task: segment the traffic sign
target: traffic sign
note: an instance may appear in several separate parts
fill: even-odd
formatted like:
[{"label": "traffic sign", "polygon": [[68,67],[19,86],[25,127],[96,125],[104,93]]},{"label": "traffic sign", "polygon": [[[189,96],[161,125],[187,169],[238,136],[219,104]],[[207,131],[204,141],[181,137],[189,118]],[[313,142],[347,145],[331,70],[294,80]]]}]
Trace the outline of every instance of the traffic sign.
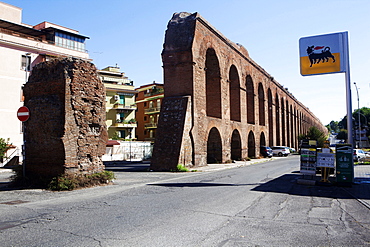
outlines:
[{"label": "traffic sign", "polygon": [[17,112],[17,116],[19,120],[23,122],[28,120],[30,115],[29,109],[25,106],[23,106],[19,108]]}]

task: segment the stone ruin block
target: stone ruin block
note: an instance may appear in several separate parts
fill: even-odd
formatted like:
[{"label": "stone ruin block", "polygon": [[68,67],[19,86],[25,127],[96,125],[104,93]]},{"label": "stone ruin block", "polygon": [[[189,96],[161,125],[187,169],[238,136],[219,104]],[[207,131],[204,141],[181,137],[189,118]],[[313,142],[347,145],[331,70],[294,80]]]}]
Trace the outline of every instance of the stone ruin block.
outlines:
[{"label": "stone ruin block", "polygon": [[180,96],[178,97],[170,97],[164,98],[161,108],[161,115],[158,124],[162,127],[157,129],[157,135],[162,138],[156,138],[151,163],[151,169],[157,171],[166,171],[175,170],[179,164],[189,167],[193,166],[192,153],[193,140],[191,134],[192,119],[191,116],[191,96]]},{"label": "stone ruin block", "polygon": [[106,144],[108,138],[106,125],[105,102],[105,90],[104,85],[98,76],[96,67],[91,62],[73,58],[61,58],[38,64],[34,67],[28,81],[24,87],[24,94],[25,98],[24,105],[30,109],[30,118],[24,123],[25,153],[25,169],[27,177],[39,177],[47,179],[67,173],[92,173],[104,171],[102,156],[105,152]]}]

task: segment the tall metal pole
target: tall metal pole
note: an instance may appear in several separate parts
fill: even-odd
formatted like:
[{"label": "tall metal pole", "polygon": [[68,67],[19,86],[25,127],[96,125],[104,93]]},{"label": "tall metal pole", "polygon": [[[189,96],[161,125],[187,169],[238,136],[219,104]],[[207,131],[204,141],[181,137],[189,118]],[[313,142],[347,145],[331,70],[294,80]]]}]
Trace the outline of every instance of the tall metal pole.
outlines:
[{"label": "tall metal pole", "polygon": [[[23,179],[27,178],[26,177],[26,139],[26,123],[22,121],[23,140],[22,151],[22,167]],[[31,62],[28,58],[31,60],[31,57],[30,57],[31,53],[26,53],[25,56],[26,61],[25,72],[25,83],[29,82],[28,81],[28,75],[29,67]]]},{"label": "tall metal pole", "polygon": [[360,115],[359,100],[359,95],[358,88],[356,82],[354,82],[354,84],[356,88],[357,95],[358,105],[358,116],[359,132],[358,130],[359,136],[359,141],[358,148],[361,148],[361,128]]},{"label": "tall metal pole", "polygon": [[346,92],[347,112],[347,121],[348,139],[348,143],[352,145],[352,148],[354,143],[353,139],[353,133],[352,112],[352,101],[351,92],[350,75],[349,54],[348,33],[349,32],[343,32],[342,40],[344,49],[344,57],[343,61],[345,64],[346,73],[345,71],[346,83]]}]

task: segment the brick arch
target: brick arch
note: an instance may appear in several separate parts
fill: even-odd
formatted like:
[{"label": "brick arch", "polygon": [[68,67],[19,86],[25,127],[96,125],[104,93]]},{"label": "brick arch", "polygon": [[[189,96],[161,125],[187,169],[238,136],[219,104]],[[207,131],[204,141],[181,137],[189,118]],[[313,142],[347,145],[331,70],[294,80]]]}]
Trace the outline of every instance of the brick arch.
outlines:
[{"label": "brick arch", "polygon": [[253,81],[251,76],[249,75],[247,75],[246,80],[246,96],[247,114],[247,122],[251,124],[254,124],[255,122],[255,97]]},{"label": "brick arch", "polygon": [[286,146],[290,147],[291,146],[290,141],[291,132],[290,121],[290,116],[291,112],[289,110],[289,104],[287,98],[286,100]]},{"label": "brick arch", "polygon": [[268,92],[268,104],[267,102],[268,110],[268,128],[269,142],[269,146],[273,146],[274,140],[274,136],[273,119],[273,99],[271,90],[269,87]]},{"label": "brick arch", "polygon": [[259,125],[265,126],[265,95],[262,83],[260,82],[258,85],[258,109],[259,121]]},{"label": "brick arch", "polygon": [[213,127],[209,132],[207,140],[207,163],[217,163],[222,162],[222,141],[221,136],[219,130],[215,127]]},{"label": "brick arch", "polygon": [[281,133],[282,141],[281,145],[286,145],[286,119],[285,115],[286,117],[284,98],[281,98],[281,105],[280,103],[281,107]]},{"label": "brick arch", "polygon": [[215,117],[218,118],[222,118],[221,99],[221,79],[220,81],[221,75],[219,61],[216,54],[215,50],[211,48],[208,48],[206,53],[205,66],[205,71],[206,93],[206,110],[207,116]]},{"label": "brick arch", "polygon": [[293,107],[294,106],[290,105],[290,147],[294,147],[295,146],[294,143],[295,132],[294,129],[294,116]]},{"label": "brick arch", "polygon": [[231,160],[242,160],[242,146],[241,137],[239,131],[236,129],[233,130],[231,137],[231,144],[230,142],[231,150]]},{"label": "brick arch", "polygon": [[250,131],[248,134],[248,157],[256,157],[256,148],[255,137],[253,131]]},{"label": "brick arch", "polygon": [[264,132],[261,132],[260,137],[260,146],[266,146],[266,138]]},{"label": "brick arch", "polygon": [[229,95],[230,115],[230,119],[236,121],[241,121],[241,116],[240,87],[240,83],[238,71],[235,65],[230,66],[229,75]]},{"label": "brick arch", "polygon": [[275,109],[276,113],[275,116],[276,124],[275,122],[276,130],[276,144],[277,146],[281,145],[280,140],[281,135],[280,126],[280,110],[279,97],[277,93],[276,92],[275,101]]},{"label": "brick arch", "polygon": [[[303,132],[313,125],[318,126],[323,126],[317,118],[285,88],[280,84],[249,56],[248,52],[244,47],[229,40],[197,13],[175,13],[167,26],[162,55],[165,89],[165,93],[162,105],[161,115],[159,119],[151,166],[152,170],[159,170],[163,167],[175,167],[180,163],[190,167],[207,165],[207,157],[216,156],[219,162],[225,162],[234,156],[230,142],[230,138],[237,140],[236,134],[232,137],[232,132],[237,129],[240,136],[242,157],[251,156],[256,157],[256,150],[260,144],[261,133],[263,132],[267,142],[271,145],[283,145],[287,142],[293,143],[296,133]],[[297,105],[297,131],[293,126],[291,105]],[[169,143],[176,147],[177,153],[169,158],[166,151]],[[218,152],[210,151],[213,142],[219,145]],[[286,127],[290,128],[288,139],[286,133]],[[260,115],[269,118],[263,120]],[[235,103],[233,99],[240,97]],[[262,97],[267,104],[261,102]],[[164,164],[163,160],[172,164]],[[265,112],[262,114],[262,104]],[[288,108],[285,101],[289,103]]]}]

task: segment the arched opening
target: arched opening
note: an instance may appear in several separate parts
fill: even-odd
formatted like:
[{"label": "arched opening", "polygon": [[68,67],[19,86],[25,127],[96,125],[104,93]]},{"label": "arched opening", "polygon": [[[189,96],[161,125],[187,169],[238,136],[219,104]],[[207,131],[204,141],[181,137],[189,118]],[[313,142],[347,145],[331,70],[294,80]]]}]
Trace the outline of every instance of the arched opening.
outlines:
[{"label": "arched opening", "polygon": [[220,134],[217,128],[213,127],[210,131],[208,136],[207,145],[207,163],[221,163],[222,161],[222,142]]},{"label": "arched opening", "polygon": [[260,137],[260,146],[266,146],[266,141],[264,132],[261,132]]},{"label": "arched opening", "polygon": [[272,106],[273,108],[273,103],[272,94],[270,89],[268,89],[268,124],[269,134],[268,132],[269,138],[269,145],[270,147],[273,146],[273,135],[274,137],[273,128],[273,111]]},{"label": "arched opening", "polygon": [[287,137],[286,141],[286,145],[289,147],[291,146],[290,139],[291,128],[290,125],[290,117],[291,111],[290,113],[289,109],[290,111],[288,102],[286,99],[286,133]]},{"label": "arched opening", "polygon": [[265,126],[265,97],[263,89],[262,83],[259,83],[258,90],[258,99],[259,117],[259,125]]},{"label": "arched opening", "polygon": [[248,135],[248,157],[255,158],[256,156],[255,142],[255,138],[253,133],[251,130]]},{"label": "arched opening", "polygon": [[280,120],[280,114],[279,109],[280,111],[279,102],[278,94],[276,94],[275,100],[276,116],[276,145],[279,146],[280,144],[280,123],[279,118]]},{"label": "arched opening", "polygon": [[221,113],[221,83],[220,79],[221,79],[219,62],[214,49],[209,48],[206,53],[206,60],[205,65],[206,73],[205,71],[206,79],[206,109],[207,115],[212,117],[221,118],[222,114]]},{"label": "arched opening", "polygon": [[230,119],[236,121],[241,121],[240,104],[240,84],[238,72],[235,66],[233,64],[230,69],[229,76],[229,90],[230,114]]},{"label": "arched opening", "polygon": [[249,74],[246,78],[246,86],[247,104],[247,122],[251,124],[254,124],[255,122],[255,113],[254,94],[254,90],[253,81],[250,75]]},{"label": "arched opening", "polygon": [[281,100],[281,131],[282,141],[281,145],[286,145],[286,137],[285,139],[286,134],[286,130],[285,121],[286,121],[285,116],[285,107],[283,97]]},{"label": "arched opening", "polygon": [[295,136],[294,115],[295,115],[293,110],[293,106],[291,104],[290,106],[290,139],[291,137],[290,141],[290,145],[292,146],[289,146],[295,148],[295,142],[294,138]]},{"label": "arched opening", "polygon": [[241,138],[238,130],[234,130],[232,134],[231,141],[231,159],[234,160],[241,160],[242,158],[242,157]]}]

